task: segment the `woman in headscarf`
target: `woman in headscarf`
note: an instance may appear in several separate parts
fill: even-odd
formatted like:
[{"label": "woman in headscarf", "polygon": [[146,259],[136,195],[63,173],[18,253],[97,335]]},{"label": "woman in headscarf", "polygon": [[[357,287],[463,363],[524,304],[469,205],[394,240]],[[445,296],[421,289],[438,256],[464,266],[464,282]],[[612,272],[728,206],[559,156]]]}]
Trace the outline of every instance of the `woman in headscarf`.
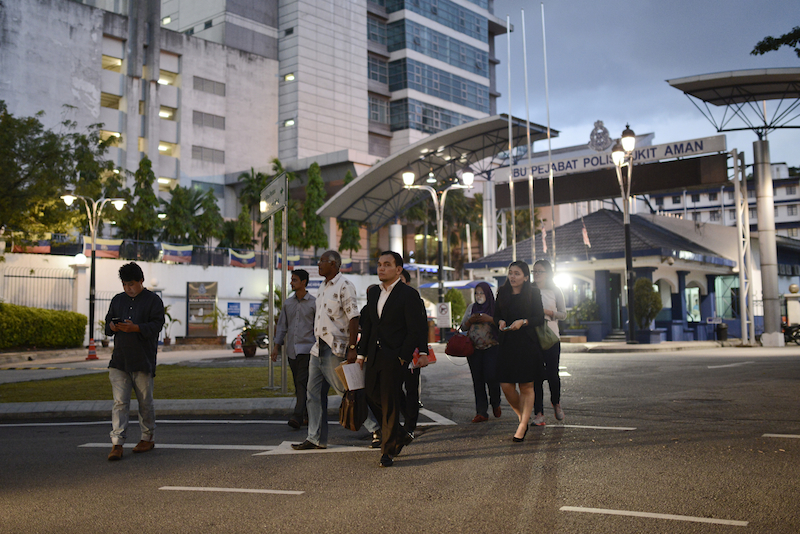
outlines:
[{"label": "woman in headscarf", "polygon": [[497,377],[497,361],[499,353],[498,329],[494,323],[495,305],[495,299],[491,286],[485,282],[480,282],[475,288],[475,302],[468,307],[461,324],[460,329],[467,332],[475,348],[473,355],[467,358],[473,381],[476,407],[476,415],[472,420],[473,424],[488,421],[488,408],[491,403],[494,416],[499,418],[502,412],[500,406],[500,387]]},{"label": "woman in headscarf", "polygon": [[524,261],[515,261],[509,265],[507,279],[498,292],[495,321],[501,332],[498,377],[507,400],[519,418],[519,425],[511,441],[518,442],[524,441],[534,404],[534,382],[543,371],[540,343],[534,327],[545,323],[540,291],[530,283],[530,269]]},{"label": "woman in headscarf", "polygon": [[[544,367],[544,375],[537,378],[534,385],[535,395],[533,424],[537,426],[545,426],[545,420],[543,412],[543,386],[544,378],[549,382],[550,396],[556,419],[560,421],[564,419],[564,413],[560,404],[561,387],[559,373],[560,351],[560,342],[556,342],[551,348],[542,351]],[[534,286],[540,290],[544,312],[548,327],[558,336],[559,332],[558,321],[566,318],[565,300],[562,292],[553,281],[553,272],[549,260],[539,260],[534,265],[533,270]]]}]

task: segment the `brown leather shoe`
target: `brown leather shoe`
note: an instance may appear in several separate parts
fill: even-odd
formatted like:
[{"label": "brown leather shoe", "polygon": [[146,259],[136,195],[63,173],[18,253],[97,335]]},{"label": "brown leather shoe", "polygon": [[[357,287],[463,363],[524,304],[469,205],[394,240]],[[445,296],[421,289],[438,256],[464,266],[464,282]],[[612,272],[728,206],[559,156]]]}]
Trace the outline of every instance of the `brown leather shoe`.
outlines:
[{"label": "brown leather shoe", "polygon": [[472,419],[472,423],[477,423],[484,422],[488,421],[488,417],[485,416],[480,414],[478,414]]},{"label": "brown leather shoe", "polygon": [[154,448],[154,441],[141,440],[133,449],[133,452],[136,453],[148,452]]},{"label": "brown leather shoe", "polygon": [[493,408],[493,415],[497,418],[501,417],[502,413],[501,407],[499,405]]},{"label": "brown leather shoe", "polygon": [[123,453],[123,445],[113,445],[112,450],[108,456],[108,461],[117,461],[122,459]]}]

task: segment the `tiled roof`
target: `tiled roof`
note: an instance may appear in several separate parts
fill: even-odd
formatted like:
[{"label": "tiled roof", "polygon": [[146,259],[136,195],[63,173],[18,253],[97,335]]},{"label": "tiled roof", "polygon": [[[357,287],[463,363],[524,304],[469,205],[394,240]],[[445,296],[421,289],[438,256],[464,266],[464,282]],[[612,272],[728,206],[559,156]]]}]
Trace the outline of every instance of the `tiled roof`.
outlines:
[{"label": "tiled roof", "polygon": [[[558,261],[584,261],[588,259],[624,258],[624,225],[622,212],[607,210],[600,210],[591,214],[556,228],[556,249]],[[631,215],[631,246],[634,256],[647,256],[659,254],[677,256],[678,251],[692,254],[692,259],[712,263],[733,264],[728,260],[718,258],[715,253],[694,242],[636,215]],[[512,249],[508,247],[464,266],[468,268],[487,268],[507,266],[512,260]],[[530,238],[517,243],[517,259],[532,262]],[[553,250],[549,247],[547,254],[543,253],[541,234],[536,235],[536,259],[549,258]],[[585,224],[592,248],[587,247],[583,242],[582,229]],[[548,231],[548,248],[552,237]]]}]

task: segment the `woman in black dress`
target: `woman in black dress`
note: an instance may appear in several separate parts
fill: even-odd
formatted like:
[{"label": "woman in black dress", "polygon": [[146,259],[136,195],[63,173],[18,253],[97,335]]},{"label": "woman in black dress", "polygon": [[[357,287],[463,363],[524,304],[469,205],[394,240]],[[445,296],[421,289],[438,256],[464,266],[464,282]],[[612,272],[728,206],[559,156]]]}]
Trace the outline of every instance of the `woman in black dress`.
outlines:
[{"label": "woman in black dress", "polygon": [[519,418],[519,425],[513,437],[513,442],[522,442],[527,432],[534,402],[534,382],[543,372],[543,366],[540,345],[534,327],[544,323],[544,314],[539,290],[531,284],[529,267],[524,261],[515,261],[509,265],[507,280],[499,290],[496,305],[495,320],[502,333],[500,343],[500,358],[498,364],[498,377],[507,400]]}]

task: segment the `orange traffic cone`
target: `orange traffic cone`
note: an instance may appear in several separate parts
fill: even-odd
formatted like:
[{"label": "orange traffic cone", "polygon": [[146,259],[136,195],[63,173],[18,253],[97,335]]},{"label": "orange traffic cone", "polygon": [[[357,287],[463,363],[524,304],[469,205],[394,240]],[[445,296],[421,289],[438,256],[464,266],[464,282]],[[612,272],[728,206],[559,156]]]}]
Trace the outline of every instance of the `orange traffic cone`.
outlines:
[{"label": "orange traffic cone", "polygon": [[241,334],[238,334],[234,342],[234,348],[233,353],[243,353],[242,346],[242,338]]},{"label": "orange traffic cone", "polygon": [[88,350],[88,355],[86,359],[87,361],[92,360],[98,360],[98,358],[96,354],[96,348],[94,339],[90,339]]}]

